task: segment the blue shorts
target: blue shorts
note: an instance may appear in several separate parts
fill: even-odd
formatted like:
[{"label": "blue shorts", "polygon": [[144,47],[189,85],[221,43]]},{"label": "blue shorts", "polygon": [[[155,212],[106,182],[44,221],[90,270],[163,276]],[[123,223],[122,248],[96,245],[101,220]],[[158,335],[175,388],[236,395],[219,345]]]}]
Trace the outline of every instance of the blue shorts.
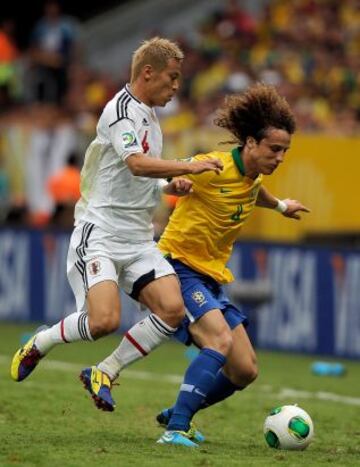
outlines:
[{"label": "blue shorts", "polygon": [[182,294],[186,309],[186,315],[174,336],[178,340],[186,345],[190,345],[193,343],[191,335],[188,328],[191,323],[197,320],[206,313],[213,309],[220,309],[222,312],[226,321],[232,330],[240,324],[247,326],[248,324],[247,316],[230,302],[223,290],[222,286],[212,278],[197,272],[185,264],[178,260],[166,257],[175,270],[180,280]]}]

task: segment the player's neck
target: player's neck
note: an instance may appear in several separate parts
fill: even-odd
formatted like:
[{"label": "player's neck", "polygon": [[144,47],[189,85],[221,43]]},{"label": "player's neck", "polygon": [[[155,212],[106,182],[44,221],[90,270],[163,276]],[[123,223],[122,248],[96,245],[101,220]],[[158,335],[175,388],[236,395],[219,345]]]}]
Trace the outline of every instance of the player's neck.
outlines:
[{"label": "player's neck", "polygon": [[245,172],[245,176],[254,180],[259,176],[259,172],[257,166],[255,162],[250,156],[245,147],[242,152],[242,156]]},{"label": "player's neck", "polygon": [[129,89],[131,93],[135,97],[147,106],[152,107],[151,102],[146,93],[141,85],[141,84],[136,81],[133,81],[135,82],[129,84]]}]

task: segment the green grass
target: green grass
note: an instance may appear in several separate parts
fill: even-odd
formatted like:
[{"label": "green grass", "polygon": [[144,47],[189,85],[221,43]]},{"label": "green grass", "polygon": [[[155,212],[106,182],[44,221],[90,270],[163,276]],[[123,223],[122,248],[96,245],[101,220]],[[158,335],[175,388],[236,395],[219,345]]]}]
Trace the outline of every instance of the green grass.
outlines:
[{"label": "green grass", "polygon": [[[118,406],[114,414],[97,411],[88,395],[82,388],[77,376],[82,366],[96,363],[117,345],[119,337],[113,336],[91,344],[75,344],[57,347],[41,364],[29,379],[21,383],[12,382],[9,376],[10,358],[19,345],[21,334],[32,331],[32,327],[2,324],[0,330],[0,466],[43,466],[50,467],[87,466],[225,466],[291,466],[306,465],[311,467],[323,465],[348,466],[360,466],[360,406],[355,404],[359,399],[349,400],[354,404],[319,399],[322,392],[359,398],[360,369],[357,362],[344,361],[348,371],[345,377],[339,378],[313,376],[308,369],[314,357],[265,352],[259,352],[260,377],[250,388],[222,403],[201,412],[196,416],[197,425],[208,437],[200,449],[190,450],[181,447],[161,446],[154,443],[163,431],[154,423],[154,416],[161,409],[171,404],[176,396],[179,382],[169,381],[167,374],[181,376],[188,362],[184,354],[185,348],[175,343],[166,344],[144,360],[124,371],[120,386],[112,390]],[[311,414],[314,421],[316,437],[308,449],[302,452],[273,451],[265,445],[262,430],[263,420],[272,407],[296,402]],[[284,394],[287,388],[308,392],[301,395]],[[58,368],[58,362],[72,363],[65,368]]]}]

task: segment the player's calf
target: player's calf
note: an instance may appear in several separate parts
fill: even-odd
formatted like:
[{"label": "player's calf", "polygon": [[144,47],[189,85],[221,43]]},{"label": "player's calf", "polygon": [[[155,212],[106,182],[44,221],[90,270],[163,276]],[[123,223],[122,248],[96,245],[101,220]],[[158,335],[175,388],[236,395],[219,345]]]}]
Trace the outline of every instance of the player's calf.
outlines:
[{"label": "player's calf", "polygon": [[227,376],[232,382],[235,385],[244,388],[248,386],[255,381],[258,375],[258,368],[256,362],[248,362],[239,366],[234,365],[225,365],[225,372]]}]

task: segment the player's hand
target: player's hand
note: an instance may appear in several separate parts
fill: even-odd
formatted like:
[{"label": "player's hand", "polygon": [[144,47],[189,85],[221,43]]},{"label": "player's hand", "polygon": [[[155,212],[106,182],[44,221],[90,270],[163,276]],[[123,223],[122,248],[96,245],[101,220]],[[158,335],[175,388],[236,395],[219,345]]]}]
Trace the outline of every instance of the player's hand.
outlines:
[{"label": "player's hand", "polygon": [[283,202],[285,202],[287,206],[286,212],[282,212],[283,216],[298,220],[300,220],[301,219],[300,212],[304,212],[307,213],[311,212],[310,209],[301,204],[299,201],[291,199],[284,199]]},{"label": "player's hand", "polygon": [[215,171],[218,175],[220,172],[223,168],[223,163],[218,159],[212,159],[208,158],[210,159],[199,161],[197,161],[191,162],[192,174],[200,174],[207,171]]},{"label": "player's hand", "polygon": [[170,195],[183,196],[187,195],[193,191],[192,188],[193,183],[189,180],[184,178],[176,178],[163,188],[163,192],[166,194]]}]

